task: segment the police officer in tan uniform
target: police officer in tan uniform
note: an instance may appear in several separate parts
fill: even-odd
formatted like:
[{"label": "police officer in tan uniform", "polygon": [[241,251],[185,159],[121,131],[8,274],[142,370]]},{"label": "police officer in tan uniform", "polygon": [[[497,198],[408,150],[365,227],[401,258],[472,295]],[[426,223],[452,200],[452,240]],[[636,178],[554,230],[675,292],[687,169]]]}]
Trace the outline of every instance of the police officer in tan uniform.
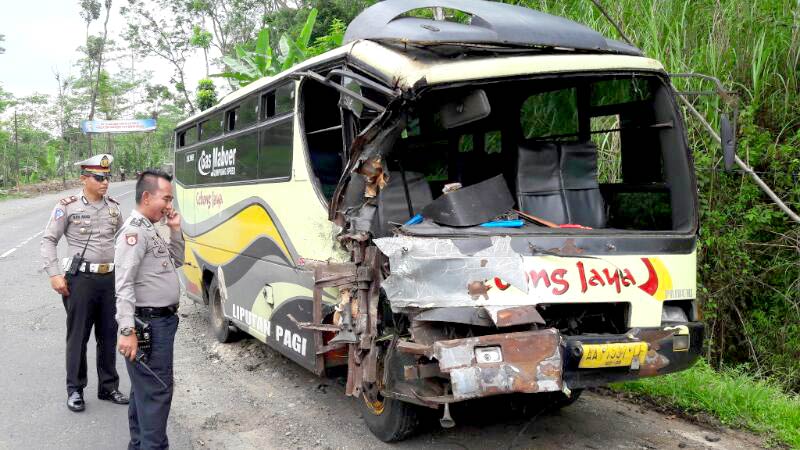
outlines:
[{"label": "police officer in tan uniform", "polygon": [[[180,296],[180,286],[176,269],[183,264],[185,245],[180,226],[180,215],[171,208],[173,198],[171,176],[161,171],[145,171],[138,178],[136,188],[136,208],[117,234],[115,255],[117,298],[117,320],[119,324],[118,350],[125,357],[131,384],[129,412],[130,449],[165,449],[169,446],[166,431],[173,391],[173,346],[179,320],[176,314]],[[149,325],[151,340],[146,368],[137,359],[138,343],[134,317]],[[164,217],[170,230],[169,244],[158,234],[154,225]]]},{"label": "police officer in tan uniform", "polygon": [[[100,154],[75,164],[80,166],[83,189],[80,194],[61,199],[55,207],[45,229],[41,245],[41,254],[52,288],[61,295],[67,315],[66,379],[69,409],[76,412],[85,410],[83,391],[87,384],[86,346],[93,326],[97,348],[98,398],[120,404],[128,404],[128,398],[118,390],[119,378],[116,369],[116,340],[114,270],[114,237],[123,220],[118,202],[107,195],[112,155]],[[59,261],[56,246],[63,235],[67,240],[69,258]]]}]

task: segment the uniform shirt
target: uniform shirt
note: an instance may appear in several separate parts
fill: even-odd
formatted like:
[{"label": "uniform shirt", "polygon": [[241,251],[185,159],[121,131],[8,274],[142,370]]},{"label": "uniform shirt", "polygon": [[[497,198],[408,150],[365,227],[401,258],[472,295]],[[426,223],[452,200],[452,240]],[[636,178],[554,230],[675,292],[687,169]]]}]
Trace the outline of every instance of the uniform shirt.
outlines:
[{"label": "uniform shirt", "polygon": [[89,263],[111,263],[114,258],[114,241],[116,232],[120,229],[123,220],[117,201],[107,196],[91,204],[85,196],[81,195],[64,198],[56,205],[46,226],[41,243],[41,251],[44,269],[49,276],[59,275],[63,274],[63,270],[58,260],[57,251],[57,245],[62,236],[66,236],[69,256],[80,255],[86,245],[84,259]]},{"label": "uniform shirt", "polygon": [[170,241],[169,246],[157,232],[153,224],[135,209],[116,235],[115,256],[116,318],[120,328],[133,327],[135,307],[162,307],[174,305],[179,302],[180,286],[176,269],[183,264],[185,243],[181,231],[170,230]]}]

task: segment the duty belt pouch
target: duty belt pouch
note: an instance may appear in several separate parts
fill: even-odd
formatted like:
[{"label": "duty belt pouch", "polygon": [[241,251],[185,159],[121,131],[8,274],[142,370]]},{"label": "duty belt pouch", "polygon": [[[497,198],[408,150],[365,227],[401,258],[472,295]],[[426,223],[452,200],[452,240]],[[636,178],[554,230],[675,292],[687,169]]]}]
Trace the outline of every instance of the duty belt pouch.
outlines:
[{"label": "duty belt pouch", "polygon": [[151,328],[149,323],[144,321],[138,317],[134,317],[139,351],[144,355],[143,359],[146,363],[149,358],[152,346],[152,341]]}]

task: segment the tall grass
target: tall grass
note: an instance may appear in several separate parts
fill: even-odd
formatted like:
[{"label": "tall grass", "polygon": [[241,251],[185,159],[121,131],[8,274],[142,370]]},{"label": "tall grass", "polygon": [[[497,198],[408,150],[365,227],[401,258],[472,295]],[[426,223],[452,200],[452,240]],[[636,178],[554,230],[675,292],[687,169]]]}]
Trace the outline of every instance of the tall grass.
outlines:
[{"label": "tall grass", "polygon": [[[606,0],[601,2],[630,40],[648,56],[661,61],[669,73],[692,72],[713,75],[739,95],[739,153],[795,212],[800,210],[800,0]],[[695,120],[686,120],[697,172],[701,212],[701,227],[698,248],[699,294],[707,327],[707,360],[716,368],[726,363],[747,363],[757,375],[777,380],[789,389],[800,393],[800,227],[788,219],[743,173],[721,173],[721,151]],[[617,32],[590,0],[505,0],[576,21],[618,40]],[[717,127],[725,103],[714,97],[695,97],[690,100]],[[679,90],[708,90],[712,86],[676,77],[673,82]]]}]

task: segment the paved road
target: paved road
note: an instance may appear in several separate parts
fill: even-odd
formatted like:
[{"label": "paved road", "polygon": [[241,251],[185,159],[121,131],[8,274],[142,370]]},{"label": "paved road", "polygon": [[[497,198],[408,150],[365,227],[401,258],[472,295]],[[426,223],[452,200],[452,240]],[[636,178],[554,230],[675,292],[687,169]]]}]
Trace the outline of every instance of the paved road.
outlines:
[{"label": "paved road", "polygon": [[[759,448],[761,443],[752,436],[727,430],[709,430],[616,399],[590,394],[558,413],[528,418],[510,417],[494,411],[479,411],[461,419],[454,410],[458,424],[449,432],[434,426],[409,440],[389,447],[374,438],[362,423],[355,402],[345,397],[342,378],[317,378],[251,338],[228,344],[217,344],[207,331],[206,309],[184,299],[180,310],[181,323],[176,340],[176,391],[168,430],[173,449],[338,448],[538,448],[542,449],[581,448],[596,449]],[[50,290],[46,275],[40,272],[39,236],[57,199],[68,193],[0,202],[0,334],[0,449],[124,449],[128,438],[126,408],[95,399],[94,342],[89,344],[89,385],[86,390],[87,410],[80,414],[71,413],[65,407],[64,370],[65,314],[59,296]],[[112,184],[111,194],[121,201],[126,216],[133,205],[132,182]],[[122,360],[118,362],[124,392],[130,388]]]},{"label": "paved road", "polygon": [[[66,329],[65,313],[60,296],[50,289],[47,277],[41,270],[39,247],[42,231],[57,200],[72,192],[46,195],[32,199],[16,199],[0,203],[0,320],[0,418],[0,448],[28,449],[43,448],[65,449],[94,448],[101,449],[124,448],[127,442],[127,408],[98,400],[96,396],[95,344],[93,337],[88,346],[89,384],[85,391],[87,410],[79,414],[66,410],[64,354]],[[133,205],[133,182],[111,184],[110,194],[121,202],[126,215]],[[177,449],[190,447],[189,432],[172,426],[171,436]],[[124,363],[118,358],[117,367],[121,377],[121,390],[128,392],[129,384]],[[66,256],[66,246],[63,240],[59,248],[61,256]]]}]

